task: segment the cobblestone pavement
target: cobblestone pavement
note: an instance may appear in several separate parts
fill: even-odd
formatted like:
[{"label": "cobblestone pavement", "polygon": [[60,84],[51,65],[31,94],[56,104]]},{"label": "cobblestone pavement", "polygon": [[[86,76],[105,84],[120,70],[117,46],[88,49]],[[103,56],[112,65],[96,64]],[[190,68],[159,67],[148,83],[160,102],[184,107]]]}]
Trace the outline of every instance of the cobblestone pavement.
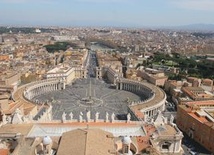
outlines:
[{"label": "cobblestone pavement", "polygon": [[102,80],[100,80],[94,78],[90,78],[86,79],[78,79],[71,84],[67,85],[65,90],[61,90],[55,91],[40,95],[32,99],[35,101],[37,100],[40,102],[52,102],[53,108],[53,119],[61,119],[64,111],[68,120],[71,111],[74,119],[78,119],[81,111],[85,119],[87,111],[91,111],[91,118],[94,119],[96,114],[94,113],[99,112],[99,119],[105,119],[106,113],[107,111],[110,117],[113,112],[117,119],[126,119],[125,115],[128,113],[127,106],[130,102],[135,101],[139,101],[145,99],[142,97],[127,91],[113,89],[111,85],[106,83]]}]

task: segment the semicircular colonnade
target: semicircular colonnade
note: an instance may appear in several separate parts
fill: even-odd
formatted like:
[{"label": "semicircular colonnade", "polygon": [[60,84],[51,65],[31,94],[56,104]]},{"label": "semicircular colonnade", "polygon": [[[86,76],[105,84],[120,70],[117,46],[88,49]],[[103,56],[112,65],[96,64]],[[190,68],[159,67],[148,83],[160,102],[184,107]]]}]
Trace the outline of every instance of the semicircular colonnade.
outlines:
[{"label": "semicircular colonnade", "polygon": [[[163,111],[165,108],[166,95],[165,95],[164,91],[157,87],[153,85],[146,82],[141,82],[127,79],[123,78],[119,78],[116,82],[116,89],[128,91],[139,95],[140,96],[144,96],[145,99],[137,102],[133,102],[129,105],[129,109],[133,112],[137,110],[150,117],[155,116],[158,112],[159,111]],[[47,92],[65,89],[65,82],[61,79],[46,79],[48,80],[43,80],[30,83],[22,86],[18,88],[16,92],[15,91],[12,97],[13,97],[14,101],[18,101],[30,105],[34,105],[39,104],[32,101],[32,98]]]}]

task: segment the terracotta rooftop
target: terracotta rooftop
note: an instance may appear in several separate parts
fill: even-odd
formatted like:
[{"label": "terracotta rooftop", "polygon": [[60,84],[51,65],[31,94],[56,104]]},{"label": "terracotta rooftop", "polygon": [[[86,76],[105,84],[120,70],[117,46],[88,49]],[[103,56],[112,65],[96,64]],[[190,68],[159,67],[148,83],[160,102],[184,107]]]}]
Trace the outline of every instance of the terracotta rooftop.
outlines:
[{"label": "terracotta rooftop", "polygon": [[213,105],[214,107],[214,100],[207,100],[203,101],[198,101],[188,102],[185,104],[190,105],[196,105],[200,106]]},{"label": "terracotta rooftop", "polygon": [[149,147],[150,145],[150,141],[149,143],[150,137],[151,136],[153,132],[155,132],[156,129],[155,128],[153,125],[148,124],[144,126],[145,129],[147,134],[144,136],[140,136],[136,137],[137,141],[137,143],[139,151],[141,151]]},{"label": "terracotta rooftop", "polygon": [[59,146],[59,148],[57,154],[58,155],[93,155],[95,152],[96,154],[97,155],[112,155],[112,151],[113,153],[115,151],[114,144],[114,139],[112,134],[99,129],[79,129],[71,131],[64,133],[63,133]]},{"label": "terracotta rooftop", "polygon": [[180,107],[188,112],[189,115],[199,121],[203,123],[210,122],[208,121],[213,122],[214,118],[213,119],[214,115],[214,100],[207,100],[203,101],[198,101],[188,102],[184,104],[186,105],[181,105]]},{"label": "terracotta rooftop", "polygon": [[134,112],[136,116],[140,119],[144,119],[144,114],[139,110],[135,109]]},{"label": "terracotta rooftop", "polygon": [[33,124],[7,124],[3,126],[0,128],[0,134],[9,133],[21,133],[23,135],[27,135],[33,126]]},{"label": "terracotta rooftop", "polygon": [[203,123],[208,122],[208,121],[205,117],[201,117],[197,115],[194,113],[189,113],[190,117],[191,116],[197,120]]},{"label": "terracotta rooftop", "polygon": [[9,155],[9,150],[7,149],[0,149],[0,155]]},{"label": "terracotta rooftop", "polygon": [[149,136],[144,136],[146,137],[136,137],[137,140],[138,150],[141,151],[145,149],[149,146],[150,146],[149,139],[150,139]]}]

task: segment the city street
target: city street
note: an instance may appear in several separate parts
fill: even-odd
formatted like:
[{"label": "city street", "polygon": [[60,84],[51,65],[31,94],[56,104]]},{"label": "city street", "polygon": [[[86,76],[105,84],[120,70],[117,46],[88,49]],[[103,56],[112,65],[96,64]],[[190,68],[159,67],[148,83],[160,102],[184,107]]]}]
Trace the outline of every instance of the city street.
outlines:
[{"label": "city street", "polygon": [[185,133],[184,136],[184,137],[182,141],[182,147],[184,151],[184,155],[211,155],[211,153],[209,152],[199,144],[193,140],[189,138]]}]

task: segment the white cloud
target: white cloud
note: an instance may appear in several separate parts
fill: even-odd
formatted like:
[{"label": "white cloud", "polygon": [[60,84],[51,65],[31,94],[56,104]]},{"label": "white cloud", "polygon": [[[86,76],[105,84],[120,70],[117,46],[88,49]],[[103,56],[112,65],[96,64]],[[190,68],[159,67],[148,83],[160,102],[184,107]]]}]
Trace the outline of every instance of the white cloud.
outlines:
[{"label": "white cloud", "polygon": [[207,11],[214,11],[214,0],[171,0],[171,2],[172,4],[177,6],[178,7],[186,9],[196,10]]}]

